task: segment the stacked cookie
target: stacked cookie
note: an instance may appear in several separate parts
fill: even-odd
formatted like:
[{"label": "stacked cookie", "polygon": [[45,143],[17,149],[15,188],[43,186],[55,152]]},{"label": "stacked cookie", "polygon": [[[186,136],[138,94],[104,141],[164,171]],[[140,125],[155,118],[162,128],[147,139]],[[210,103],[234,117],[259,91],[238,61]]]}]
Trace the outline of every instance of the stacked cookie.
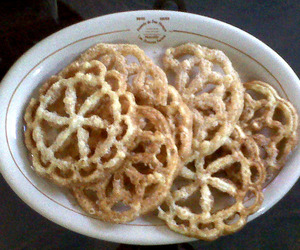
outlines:
[{"label": "stacked cookie", "polygon": [[81,207],[86,211],[104,221],[115,223],[124,223],[155,210],[160,218],[165,221],[169,228],[179,233],[205,240],[213,240],[223,235],[235,232],[246,224],[248,216],[258,210],[263,200],[263,187],[284,164],[287,157],[296,144],[298,121],[297,112],[289,102],[281,98],[269,84],[258,81],[243,84],[227,56],[221,51],[207,48],[196,44],[190,43],[167,49],[163,58],[164,69],[159,68],[138,46],[126,44],[98,44],[85,52],[75,61],[42,85],[38,98],[30,101],[25,113],[25,143],[31,154],[33,166],[37,173],[59,185],[69,188]]}]

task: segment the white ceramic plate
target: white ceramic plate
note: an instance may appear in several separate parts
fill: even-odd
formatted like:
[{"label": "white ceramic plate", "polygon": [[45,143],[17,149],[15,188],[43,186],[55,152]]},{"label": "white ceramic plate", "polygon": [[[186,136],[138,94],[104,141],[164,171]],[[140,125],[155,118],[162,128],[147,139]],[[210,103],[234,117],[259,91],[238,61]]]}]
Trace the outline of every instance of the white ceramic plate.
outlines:
[{"label": "white ceramic plate", "polygon": [[[207,46],[223,50],[232,61],[234,66],[244,81],[257,79],[271,83],[279,92],[281,96],[290,100],[300,110],[300,87],[299,80],[287,63],[272,50],[254,37],[234,27],[216,20],[193,14],[165,11],[138,11],[114,14],[88,20],[69,27],[54,34],[36,45],[18,60],[4,78],[0,86],[0,98],[1,102],[0,113],[0,133],[1,145],[0,158],[2,174],[11,187],[25,202],[39,213],[58,224],[76,232],[104,240],[133,244],[166,244],[184,242],[194,240],[172,232],[159,220],[152,216],[143,217],[131,223],[120,225],[114,225],[102,222],[84,213],[76,204],[67,191],[59,188],[36,175],[31,168],[26,149],[23,140],[23,112],[30,98],[43,81],[67,65],[82,52],[97,42],[118,43],[131,43],[136,44],[143,48],[150,57],[160,64],[160,58],[165,48],[187,42],[195,42]],[[283,197],[297,180],[300,174],[300,167],[298,163],[300,159],[299,148],[297,148],[284,168],[277,177],[265,190],[265,200],[260,210],[248,219],[252,220],[265,212]]]}]

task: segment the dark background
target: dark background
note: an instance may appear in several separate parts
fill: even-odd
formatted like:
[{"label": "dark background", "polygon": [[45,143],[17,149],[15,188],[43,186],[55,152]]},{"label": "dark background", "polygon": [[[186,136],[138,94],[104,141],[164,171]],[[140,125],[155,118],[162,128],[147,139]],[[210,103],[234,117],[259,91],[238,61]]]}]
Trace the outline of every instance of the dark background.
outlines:
[{"label": "dark background", "polygon": [[[122,11],[149,9],[164,9],[185,11],[211,17],[233,25],[253,35],[265,43],[278,53],[293,69],[298,76],[300,67],[299,51],[300,33],[299,27],[300,21],[300,1],[268,1],[264,0],[244,1],[232,1],[210,0],[195,1],[179,0],[175,1],[153,0],[132,0],[128,1],[106,0],[39,0],[10,0],[0,4],[0,78],[1,80],[13,63],[28,49],[36,43],[59,29],[89,18]],[[0,175],[0,249],[127,249],[151,249],[155,247],[128,246],[92,239],[67,230],[49,221],[38,214],[21,201]],[[300,249],[300,183],[298,182],[283,199],[261,217],[249,223],[239,232],[229,236],[223,237],[214,242],[197,241],[192,243],[164,246],[165,249]]]}]

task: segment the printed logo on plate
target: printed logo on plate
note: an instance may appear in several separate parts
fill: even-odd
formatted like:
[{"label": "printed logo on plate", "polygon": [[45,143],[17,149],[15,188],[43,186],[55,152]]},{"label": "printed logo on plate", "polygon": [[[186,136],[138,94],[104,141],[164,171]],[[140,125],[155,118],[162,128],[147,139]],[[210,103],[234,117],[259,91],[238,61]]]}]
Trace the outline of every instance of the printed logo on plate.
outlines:
[{"label": "printed logo on plate", "polygon": [[163,22],[168,21],[169,21],[170,17],[160,17],[159,20],[151,19],[149,19],[149,20],[144,17],[137,17],[136,20],[142,23],[138,26],[137,30],[139,34],[138,37],[141,41],[148,43],[157,43],[161,41],[166,37],[166,33],[167,31]]}]

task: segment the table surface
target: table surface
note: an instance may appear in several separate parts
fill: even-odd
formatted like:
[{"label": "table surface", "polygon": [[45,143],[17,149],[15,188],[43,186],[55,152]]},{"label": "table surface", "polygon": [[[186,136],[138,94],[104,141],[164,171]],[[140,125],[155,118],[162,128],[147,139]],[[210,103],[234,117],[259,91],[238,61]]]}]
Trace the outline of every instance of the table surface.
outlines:
[{"label": "table surface", "polygon": [[[299,30],[300,18],[300,1],[264,1],[260,0],[250,1],[211,1],[207,0],[197,1],[178,0],[174,1],[152,0],[119,1],[115,0],[104,1],[98,0],[75,1],[67,0],[58,1],[10,0],[0,6],[1,15],[0,22],[0,80],[13,63],[28,49],[43,38],[60,29],[74,23],[90,18],[115,12],[158,8],[185,11],[211,17],[233,25],[253,35],[265,43],[278,53],[293,69],[299,77],[300,69],[299,50],[300,34]],[[93,239],[70,231],[57,225],[41,216],[24,203],[11,189],[0,174],[0,249],[35,249],[39,248],[48,249],[152,249],[152,247],[122,245]],[[249,223],[239,232],[219,239],[213,242],[196,241],[192,243],[164,246],[169,249],[300,249],[300,182],[297,182],[287,195],[271,209],[257,219]]]}]

